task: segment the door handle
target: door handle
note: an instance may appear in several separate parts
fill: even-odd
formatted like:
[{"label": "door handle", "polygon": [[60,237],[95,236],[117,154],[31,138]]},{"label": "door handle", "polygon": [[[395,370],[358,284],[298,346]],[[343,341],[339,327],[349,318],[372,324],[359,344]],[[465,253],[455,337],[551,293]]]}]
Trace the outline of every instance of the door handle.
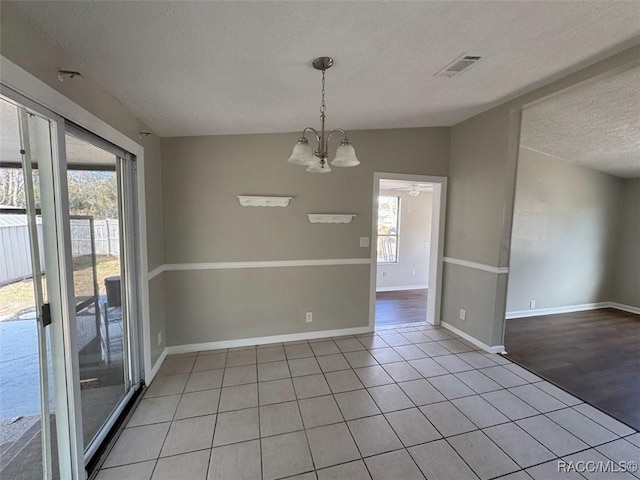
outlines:
[{"label": "door handle", "polygon": [[42,326],[45,327],[51,324],[52,322],[50,303],[45,303],[42,305],[41,314],[41,318]]}]

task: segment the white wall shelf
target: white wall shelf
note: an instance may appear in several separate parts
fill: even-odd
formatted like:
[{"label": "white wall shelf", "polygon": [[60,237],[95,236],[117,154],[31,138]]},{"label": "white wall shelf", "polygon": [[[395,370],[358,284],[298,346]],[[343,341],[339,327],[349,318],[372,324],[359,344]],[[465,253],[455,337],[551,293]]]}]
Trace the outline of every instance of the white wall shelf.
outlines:
[{"label": "white wall shelf", "polygon": [[354,214],[308,214],[309,221],[312,223],[351,223],[352,219],[357,216]]},{"label": "white wall shelf", "polygon": [[290,200],[294,197],[268,196],[241,196],[241,194],[238,198],[240,205],[244,207],[288,207]]}]

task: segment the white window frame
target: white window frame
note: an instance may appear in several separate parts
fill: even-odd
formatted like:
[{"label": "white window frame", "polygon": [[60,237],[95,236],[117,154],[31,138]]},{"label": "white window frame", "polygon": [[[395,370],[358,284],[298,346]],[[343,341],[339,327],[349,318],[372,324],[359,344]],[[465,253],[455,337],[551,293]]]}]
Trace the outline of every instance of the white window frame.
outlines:
[{"label": "white window frame", "polygon": [[[399,263],[400,247],[400,242],[401,208],[402,200],[399,195],[379,195],[378,200],[378,214],[379,212],[379,198],[397,198],[396,229],[396,235],[389,235],[387,234],[381,235],[378,233],[377,237],[396,237],[395,252],[395,261],[389,262],[381,262],[376,260],[378,265],[395,265]],[[376,250],[378,246],[378,244],[376,240]]]}]

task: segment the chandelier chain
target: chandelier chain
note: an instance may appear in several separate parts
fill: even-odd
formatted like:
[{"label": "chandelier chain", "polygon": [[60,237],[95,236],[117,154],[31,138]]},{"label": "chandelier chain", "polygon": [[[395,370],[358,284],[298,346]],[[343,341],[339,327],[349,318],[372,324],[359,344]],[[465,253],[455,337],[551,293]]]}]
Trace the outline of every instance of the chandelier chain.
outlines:
[{"label": "chandelier chain", "polygon": [[326,110],[325,95],[325,71],[323,68],[322,73],[322,98],[320,111],[323,116]]}]

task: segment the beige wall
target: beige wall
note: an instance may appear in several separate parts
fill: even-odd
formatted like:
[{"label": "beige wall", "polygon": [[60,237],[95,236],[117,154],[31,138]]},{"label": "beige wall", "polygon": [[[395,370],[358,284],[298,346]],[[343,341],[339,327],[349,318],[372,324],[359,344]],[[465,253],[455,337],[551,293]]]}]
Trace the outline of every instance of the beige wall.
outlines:
[{"label": "beige wall", "polygon": [[400,208],[398,262],[394,264],[379,264],[377,270],[377,290],[407,287],[421,287],[426,288],[428,284],[429,264],[429,246],[431,234],[431,217],[433,198],[432,192],[422,192],[416,197],[412,197],[407,192],[395,190],[380,190],[380,196],[395,196],[400,197]]},{"label": "beige wall", "polygon": [[[160,158],[160,140],[155,137],[148,137],[141,141],[138,136],[139,131],[150,131],[110,93],[105,90],[95,81],[86,74],[84,79],[62,82],[57,80],[57,68],[84,71],[81,66],[63,50],[38,32],[34,27],[11,6],[5,2],[0,2],[0,53],[6,58],[135,141],[142,144],[145,150],[145,181],[147,212],[147,235],[149,239],[148,260],[150,268],[164,263]],[[151,338],[156,339],[159,331],[165,329],[162,283],[153,281],[149,286],[151,300]],[[158,348],[154,339],[152,343],[152,361],[156,361],[164,346],[164,340]]]},{"label": "beige wall", "polygon": [[[337,266],[186,271],[168,272],[164,274],[167,295],[168,345],[180,345],[326,330],[366,326],[368,321],[369,265]],[[305,323],[305,315],[307,311],[313,312],[313,323]]]},{"label": "beige wall", "polygon": [[616,267],[611,300],[624,305],[640,308],[640,178],[634,179],[623,179],[622,184],[619,217],[620,225]]},{"label": "beige wall", "polygon": [[[508,267],[512,212],[515,189],[515,178],[520,128],[519,113],[522,106],[572,86],[637,61],[640,56],[640,45],[584,68],[564,77],[459,124],[452,128],[445,248],[445,256],[486,264],[490,267]],[[506,299],[507,273],[489,273],[490,277],[477,280],[487,284],[482,287],[488,292],[496,285],[495,295],[480,297],[467,302],[467,321],[459,320],[458,315],[465,288],[471,278],[477,277],[477,273],[468,267],[455,268],[450,264],[445,264],[443,275],[444,287],[443,292],[442,320],[468,333],[483,332],[481,341],[502,342]]]},{"label": "beige wall", "polygon": [[[300,133],[168,138],[162,139],[163,196],[166,264],[211,262],[370,258],[370,248],[359,247],[359,237],[371,237],[373,182],[373,171],[446,176],[449,151],[449,128],[426,128],[394,130],[354,131],[349,134],[362,163],[356,168],[335,168],[331,174],[309,174],[305,169],[285,162]],[[368,325],[369,265],[269,268],[245,270],[188,271],[166,273],[168,344],[195,343]],[[236,195],[283,195],[295,197],[287,208],[240,207]],[[351,224],[310,224],[307,213],[352,213],[357,215]],[[304,324],[305,311],[314,311],[314,323]],[[323,298],[314,304],[315,296]]]},{"label": "beige wall", "polygon": [[[452,129],[418,129],[354,132],[351,136],[363,163],[358,169],[337,170],[328,176],[307,175],[302,168],[290,166],[285,161],[298,134],[187,138],[162,140],[162,156],[156,139],[146,139],[147,232],[150,244],[148,259],[151,267],[164,263],[321,258],[366,258],[370,252],[358,246],[358,236],[370,236],[372,183],[373,171],[438,175],[449,175],[445,255],[503,268],[508,264],[519,126],[518,111],[523,105],[639,58],[640,47],[635,47],[463,122]],[[125,107],[90,78],[60,84],[55,73],[59,67],[82,70],[82,66],[41,35],[5,2],[1,3],[0,50],[4,56],[136,141],[138,132],[147,129]],[[442,319],[492,345],[501,341],[506,295],[506,275],[477,271],[469,268],[445,264]],[[200,319],[210,326],[206,337],[198,337],[197,331],[182,333],[179,328],[182,321],[188,323],[205,311],[207,302],[222,302],[216,308],[255,293],[238,289],[230,298],[196,298],[192,304],[170,292],[177,289],[171,277],[197,275],[180,272],[150,282],[152,345],[165,324],[163,298],[168,304],[172,342],[196,342],[217,340],[219,318],[212,314]],[[267,211],[239,207],[234,196],[245,193],[286,194],[296,197],[288,209]],[[359,214],[351,225],[310,225],[304,214],[323,211]],[[341,312],[349,311],[364,325],[368,306],[357,300],[354,313],[351,304],[338,306]],[[279,322],[296,332],[311,327],[284,317],[269,330],[283,331]],[[251,336],[265,327],[253,318],[242,336]],[[469,320],[460,322],[457,313],[465,304]],[[325,329],[323,322],[314,322],[313,329]],[[328,281],[339,281],[337,271]],[[153,350],[155,360],[163,345]],[[474,295],[464,295],[473,285]]]},{"label": "beige wall", "polygon": [[510,267],[507,312],[529,310],[529,300],[535,300],[537,308],[549,308],[611,301],[616,251],[619,239],[618,228],[622,179],[561,160],[521,147],[518,166]]}]

